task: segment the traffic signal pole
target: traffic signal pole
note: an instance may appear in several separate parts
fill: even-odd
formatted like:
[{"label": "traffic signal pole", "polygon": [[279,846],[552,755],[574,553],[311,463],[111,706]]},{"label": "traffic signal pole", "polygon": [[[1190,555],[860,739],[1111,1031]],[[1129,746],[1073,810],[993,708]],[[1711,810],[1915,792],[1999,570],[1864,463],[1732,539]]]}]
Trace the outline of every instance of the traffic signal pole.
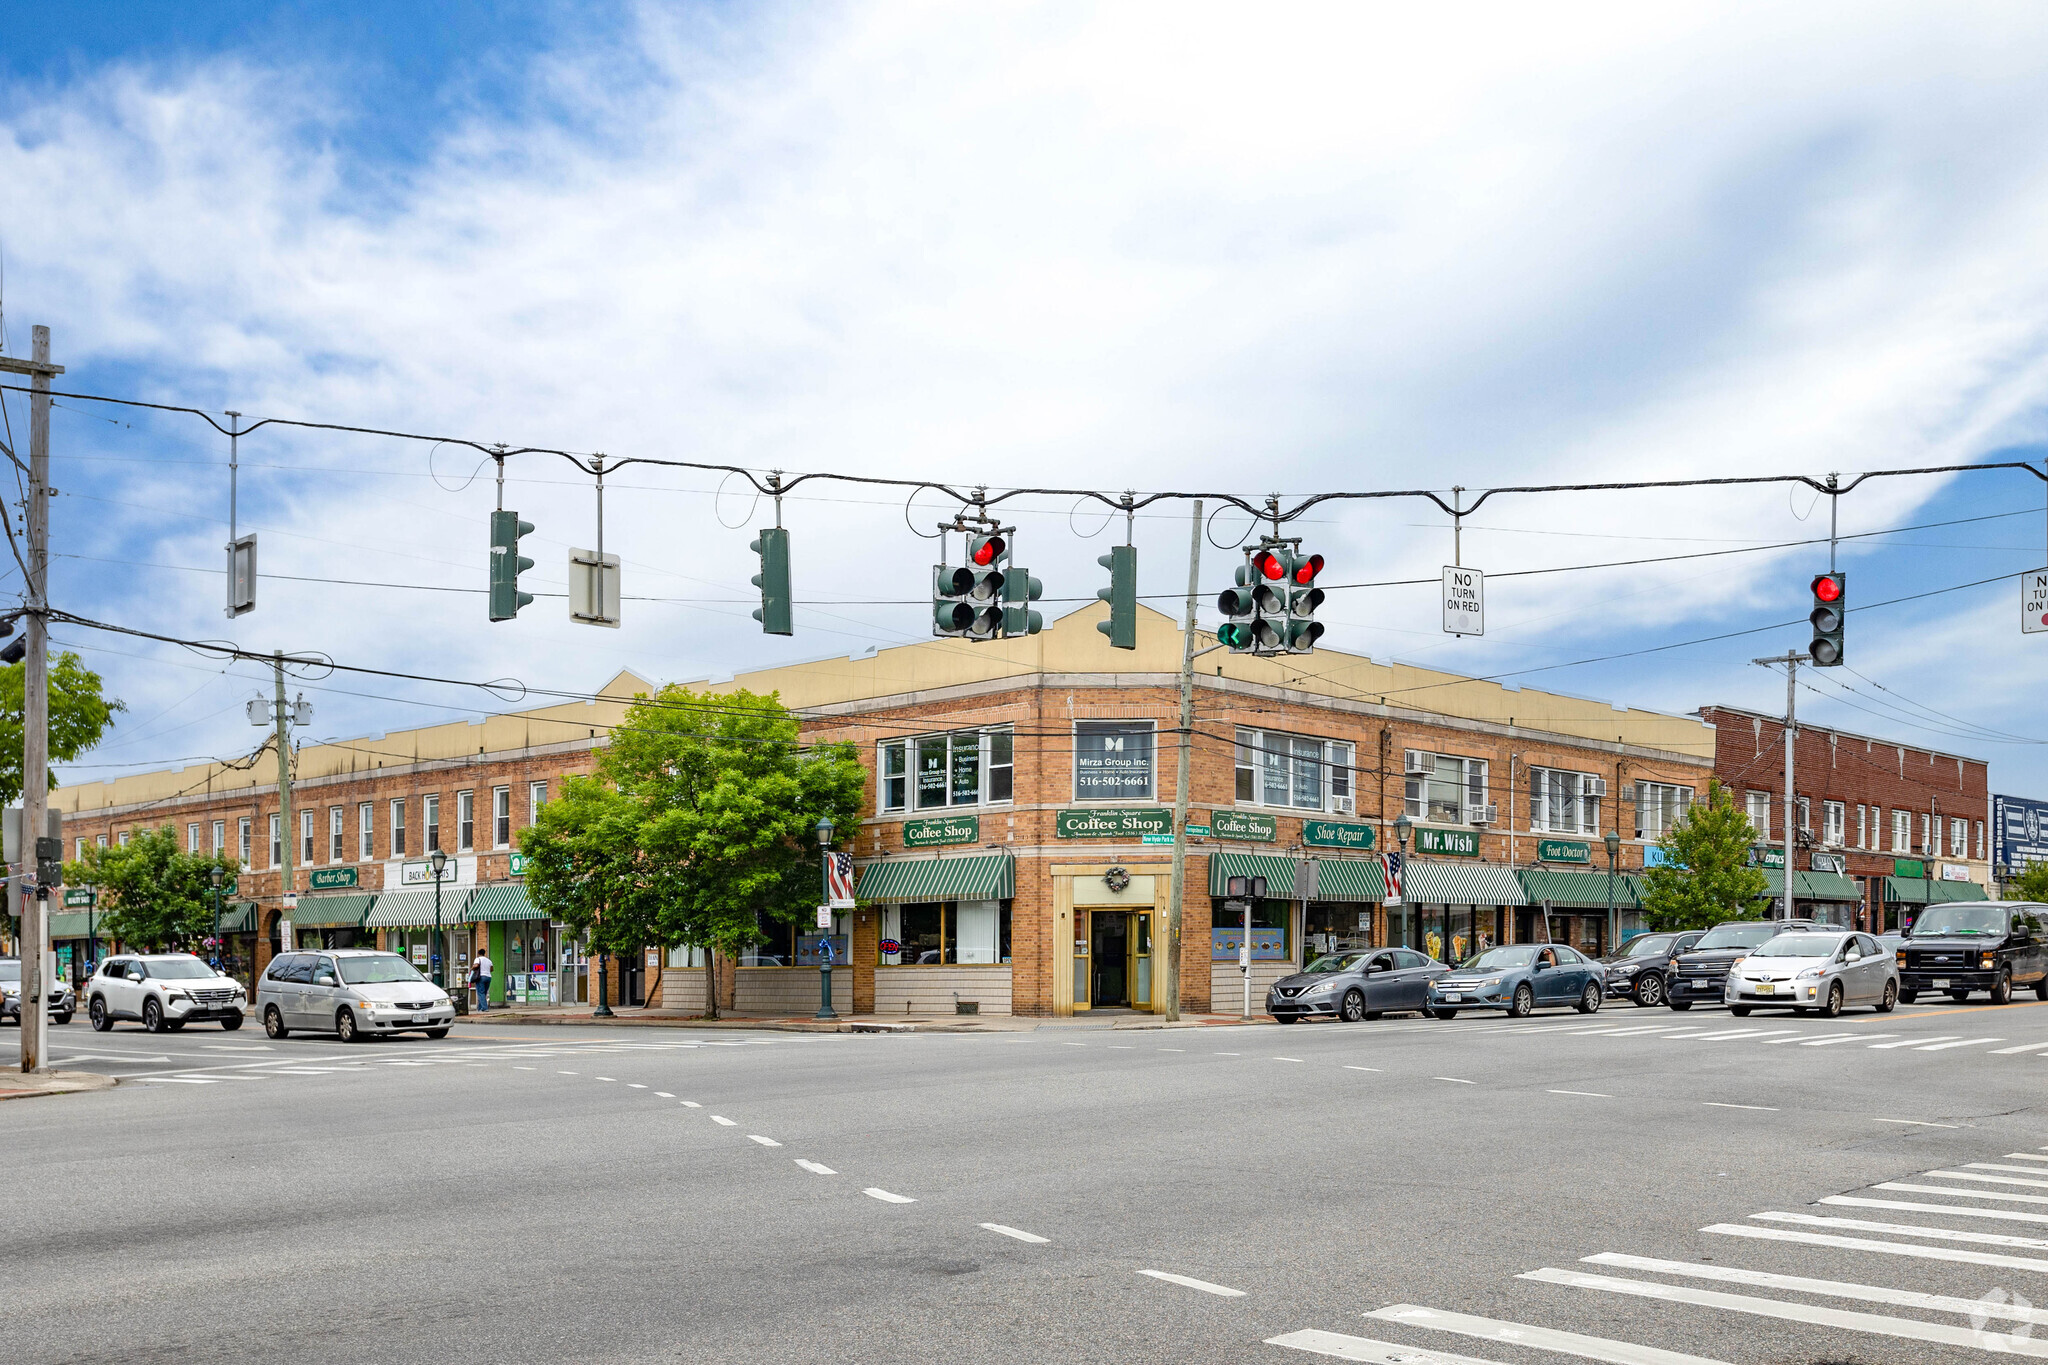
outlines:
[{"label": "traffic signal pole", "polygon": [[1783,851],[1783,898],[1784,918],[1792,918],[1794,877],[1793,855],[1797,804],[1794,788],[1796,720],[1796,669],[1800,663],[1809,662],[1809,656],[1789,650],[1786,655],[1752,660],[1755,664],[1765,666],[1784,664],[1787,671],[1787,707],[1784,725],[1784,779],[1785,785]]},{"label": "traffic signal pole", "polygon": [[[291,712],[287,708],[282,653],[274,651],[274,732],[278,755],[278,784],[280,808],[281,878],[279,885],[280,918],[289,918],[285,908],[290,902],[286,899],[294,889],[294,840],[289,733]],[[282,945],[283,951],[294,951],[295,944],[287,942]]]},{"label": "traffic signal pole", "polygon": [[1169,905],[1165,924],[1166,962],[1161,985],[1165,995],[1164,1015],[1169,1023],[1180,1019],[1181,944],[1183,932],[1183,900],[1185,885],[1186,826],[1190,799],[1190,767],[1193,708],[1192,674],[1197,606],[1203,503],[1198,498],[1193,505],[1187,600],[1183,624],[1183,654],[1179,683],[1179,726]]}]

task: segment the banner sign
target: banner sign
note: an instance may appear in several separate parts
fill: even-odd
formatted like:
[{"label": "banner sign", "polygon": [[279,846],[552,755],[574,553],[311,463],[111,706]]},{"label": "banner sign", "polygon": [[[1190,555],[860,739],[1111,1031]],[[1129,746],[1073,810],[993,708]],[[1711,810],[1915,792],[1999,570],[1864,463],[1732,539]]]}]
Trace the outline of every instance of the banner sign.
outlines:
[{"label": "banner sign", "polygon": [[2048,802],[1994,794],[1992,798],[1993,816],[1993,860],[1996,865],[2017,871],[2033,861],[2048,861]]},{"label": "banner sign", "polygon": [[1752,867],[1761,867],[1769,869],[1781,869],[1786,865],[1783,846],[1773,847],[1752,847],[1748,854],[1748,865]]},{"label": "banner sign", "polygon": [[512,852],[508,859],[508,875],[512,877],[521,877],[525,875],[527,868],[527,855],[520,852]]},{"label": "banner sign", "polygon": [[1404,855],[1398,851],[1390,851],[1382,855],[1384,887],[1383,904],[1390,906],[1402,905],[1402,891],[1405,862]]},{"label": "banner sign", "polygon": [[1906,879],[1925,879],[1928,875],[1925,861],[1917,859],[1894,859],[1894,877]]},{"label": "banner sign", "polygon": [[1224,840],[1271,842],[1277,840],[1277,818],[1267,815],[1219,809],[1211,812],[1209,824],[1213,837]]},{"label": "banner sign", "polygon": [[63,894],[63,906],[68,909],[90,909],[94,903],[94,893],[85,888],[66,888]]},{"label": "banner sign", "polygon": [[1582,841],[1554,840],[1545,839],[1537,843],[1537,859],[1542,862],[1587,864],[1591,861],[1590,844]]},{"label": "banner sign", "polygon": [[1478,857],[1480,850],[1480,834],[1476,831],[1417,828],[1416,833],[1416,851],[1420,854],[1448,856]]},{"label": "banner sign", "polygon": [[1146,834],[1171,834],[1172,811],[1155,807],[1109,807],[1105,808],[1070,808],[1056,812],[1055,833],[1057,838],[1134,838]]},{"label": "banner sign", "polygon": [[979,841],[979,816],[937,816],[906,820],[901,828],[905,847],[918,848]]},{"label": "banner sign", "polygon": [[1362,850],[1373,850],[1376,846],[1376,829],[1373,825],[1334,821],[1310,820],[1303,823],[1303,841],[1307,846]]}]

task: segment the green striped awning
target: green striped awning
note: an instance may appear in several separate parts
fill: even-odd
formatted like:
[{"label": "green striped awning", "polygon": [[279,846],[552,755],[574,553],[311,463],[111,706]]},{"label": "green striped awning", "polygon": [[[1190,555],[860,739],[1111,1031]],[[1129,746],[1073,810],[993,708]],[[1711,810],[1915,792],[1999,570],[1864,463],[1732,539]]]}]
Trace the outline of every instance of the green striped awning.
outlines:
[{"label": "green striped awning", "polygon": [[1227,895],[1227,879],[1234,876],[1264,876],[1267,881],[1267,895],[1269,899],[1284,900],[1292,898],[1294,860],[1284,857],[1224,852],[1209,855],[1209,891],[1213,898]]},{"label": "green striped awning", "polygon": [[1011,855],[991,855],[944,858],[897,858],[866,864],[861,870],[856,891],[857,900],[899,902],[1004,899],[1015,895],[1015,863]]},{"label": "green striped awning", "polygon": [[1885,879],[1887,900],[1894,903],[1926,904],[1965,900],[1984,900],[1988,897],[1984,887],[1974,882],[1946,882],[1934,879],[1902,878],[1888,875]]},{"label": "green striped awning", "polygon": [[470,899],[465,918],[469,922],[527,921],[546,920],[551,917],[532,904],[523,885],[518,883],[478,885]]},{"label": "green striped awning", "polygon": [[[1530,904],[1549,902],[1555,907],[1604,910],[1608,906],[1609,878],[1606,872],[1584,872],[1545,868],[1526,868],[1516,873]],[[1625,873],[1613,876],[1613,904],[1620,909],[1637,909],[1640,905],[1642,888],[1635,878]]]},{"label": "green striped awning", "polygon": [[[88,915],[83,912],[53,914],[49,916],[49,934],[52,941],[80,940],[88,937]],[[105,915],[101,913],[92,917],[97,921],[90,927],[98,939],[105,940],[110,938],[105,929]]]},{"label": "green striped awning", "polygon": [[1404,902],[1410,904],[1525,905],[1529,899],[1512,869],[1498,865],[1478,863],[1419,862],[1410,860],[1406,865],[1403,893]]},{"label": "green striped awning", "polygon": [[285,915],[296,927],[358,927],[377,898],[374,894],[350,893],[333,895],[301,895],[296,909]]},{"label": "green striped awning", "polygon": [[[436,923],[435,890],[427,889],[383,893],[376,897],[376,902],[361,924],[366,928],[409,928],[430,927]],[[453,889],[443,886],[440,892],[440,923],[444,926],[469,922],[465,908],[470,893],[465,889]]]},{"label": "green striped awning", "polygon": [[253,902],[241,902],[223,907],[220,923],[222,932],[244,934],[256,932],[258,920],[258,906]]},{"label": "green striped awning", "polygon": [[1377,904],[1383,900],[1385,891],[1382,863],[1376,858],[1316,858],[1317,882],[1316,899],[1321,902],[1353,902]]},{"label": "green striped awning", "polygon": [[[1794,885],[1794,899],[1824,902],[1860,902],[1862,895],[1861,887],[1854,879],[1834,873],[1805,871],[1796,871]],[[1764,869],[1767,880],[1767,896],[1778,897],[1783,895],[1783,874],[1781,869]]]}]

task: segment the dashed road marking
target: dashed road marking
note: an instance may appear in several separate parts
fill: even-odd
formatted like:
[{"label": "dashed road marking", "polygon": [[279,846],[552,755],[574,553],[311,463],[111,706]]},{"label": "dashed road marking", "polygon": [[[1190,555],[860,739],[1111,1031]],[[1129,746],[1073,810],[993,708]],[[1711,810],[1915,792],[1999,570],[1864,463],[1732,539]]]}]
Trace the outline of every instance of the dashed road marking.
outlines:
[{"label": "dashed road marking", "polygon": [[1709,1107],[1720,1107],[1741,1110],[1772,1112],[1779,1112],[1776,1107],[1769,1106],[1751,1105],[1722,1102],[1702,1102]]},{"label": "dashed road marking", "polygon": [[674,1099],[675,1097],[671,1092],[654,1092],[657,1097]]},{"label": "dashed road marking", "polygon": [[899,1204],[907,1204],[917,1202],[914,1198],[900,1195],[875,1187],[869,1187],[862,1190],[864,1194],[883,1202]]},{"label": "dashed road marking", "polygon": [[703,1107],[697,1102],[683,1100],[679,1102],[683,1107],[687,1107],[695,1109]]},{"label": "dashed road marking", "polygon": [[1436,1076],[1431,1079],[1453,1083],[1472,1085],[1476,1085],[1477,1082],[1467,1079],[1444,1076]]},{"label": "dashed road marking", "polygon": [[737,1126],[736,1121],[726,1117],[718,1115],[709,1115],[713,1122],[722,1126]]},{"label": "dashed road marking", "polygon": [[1609,1098],[1613,1095],[1598,1092],[1583,1092],[1571,1090],[1560,1090],[1552,1089],[1548,1093],[1560,1095],[1587,1097]]},{"label": "dashed road marking", "polygon": [[771,1138],[760,1135],[750,1134],[748,1140],[767,1147],[781,1147],[781,1143]]},{"label": "dashed road marking", "polygon": [[1385,1069],[1348,1064],[1344,1064],[1344,1069],[1349,1069],[1368,1072],[1381,1072]]},{"label": "dashed road marking", "polygon": [[1050,1239],[1005,1225],[989,1222],[978,1224],[981,1228],[1027,1243],[1043,1244],[1048,1243]]},{"label": "dashed road marking", "polygon": [[1245,1291],[1185,1276],[1152,1269],[1143,1269],[1137,1273],[1160,1280],[1222,1297],[1245,1297]]},{"label": "dashed road marking", "polygon": [[836,1175],[837,1173],[834,1169],[817,1162],[805,1159],[795,1159],[795,1163],[801,1168],[814,1174],[823,1175]]}]

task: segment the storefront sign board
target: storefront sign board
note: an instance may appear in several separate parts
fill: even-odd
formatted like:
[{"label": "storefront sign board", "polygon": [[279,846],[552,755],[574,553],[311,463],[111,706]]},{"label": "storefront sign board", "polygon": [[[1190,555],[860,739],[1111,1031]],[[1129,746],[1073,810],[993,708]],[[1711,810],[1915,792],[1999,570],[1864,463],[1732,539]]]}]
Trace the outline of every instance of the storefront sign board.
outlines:
[{"label": "storefront sign board", "polygon": [[1478,857],[1480,850],[1480,837],[1478,831],[1436,829],[1424,827],[1416,830],[1416,851],[1420,854],[1448,856]]},{"label": "storefront sign board", "polygon": [[354,866],[313,869],[309,874],[309,888],[315,890],[352,888],[358,886],[358,871]]},{"label": "storefront sign board", "polygon": [[1228,810],[1216,810],[1211,813],[1209,825],[1214,837],[1223,840],[1262,842],[1274,842],[1277,838],[1277,819],[1269,815]]},{"label": "storefront sign board", "polygon": [[966,815],[929,817],[907,820],[903,826],[903,842],[906,847],[917,848],[962,843],[979,842],[979,816]]},{"label": "storefront sign board", "polygon": [[1924,879],[1928,876],[1925,861],[1917,859],[1895,859],[1894,876],[1901,878],[1916,879]]},{"label": "storefront sign board", "polygon": [[1588,864],[1591,860],[1589,843],[1581,841],[1557,840],[1546,840],[1538,841],[1537,850],[1538,861],[1557,863]]},{"label": "storefront sign board", "polygon": [[1303,842],[1308,846],[1364,850],[1371,850],[1376,847],[1377,831],[1372,825],[1347,822],[1311,820],[1303,824]]},{"label": "storefront sign board", "polygon": [[1057,838],[1130,838],[1147,834],[1171,833],[1171,811],[1159,808],[1139,807],[1103,807],[1099,808],[1072,808],[1059,810],[1056,815],[1055,833]]}]

